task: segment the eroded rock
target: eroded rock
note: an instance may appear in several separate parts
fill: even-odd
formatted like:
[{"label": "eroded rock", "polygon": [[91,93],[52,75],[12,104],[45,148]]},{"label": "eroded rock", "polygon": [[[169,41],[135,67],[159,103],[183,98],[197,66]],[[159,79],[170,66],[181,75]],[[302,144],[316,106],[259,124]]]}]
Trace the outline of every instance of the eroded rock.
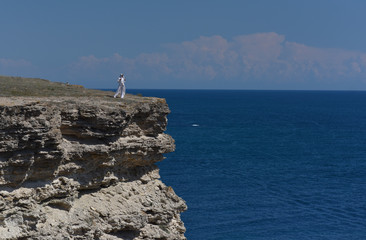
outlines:
[{"label": "eroded rock", "polygon": [[179,214],[187,209],[185,202],[175,194],[172,188],[166,186],[162,183],[155,163],[163,159],[163,154],[175,150],[174,139],[164,133],[167,123],[168,106],[163,99],[134,97],[129,95],[122,101],[101,99],[64,97],[56,98],[0,98],[0,239],[184,239],[185,228]]}]

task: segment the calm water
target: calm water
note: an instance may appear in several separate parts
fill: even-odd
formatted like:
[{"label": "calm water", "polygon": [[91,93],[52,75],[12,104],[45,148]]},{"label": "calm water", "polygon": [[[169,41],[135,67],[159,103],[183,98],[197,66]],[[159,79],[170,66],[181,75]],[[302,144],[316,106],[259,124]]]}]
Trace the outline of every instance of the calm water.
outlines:
[{"label": "calm water", "polygon": [[167,159],[159,164],[162,179],[167,185],[171,185],[179,196],[185,199],[189,209],[181,215],[187,229],[186,235],[189,240],[229,239],[279,239],[283,240],[296,239],[366,239],[366,92],[280,91],[227,91],[175,90],[130,90],[129,92],[166,98],[172,112],[168,117],[169,123],[167,132],[175,138],[177,147],[176,152],[167,154]]}]

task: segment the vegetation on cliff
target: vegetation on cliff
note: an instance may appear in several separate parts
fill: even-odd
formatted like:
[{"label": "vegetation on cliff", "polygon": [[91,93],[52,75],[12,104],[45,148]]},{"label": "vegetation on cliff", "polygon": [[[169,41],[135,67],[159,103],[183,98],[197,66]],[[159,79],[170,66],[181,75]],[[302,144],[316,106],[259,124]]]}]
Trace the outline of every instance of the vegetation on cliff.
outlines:
[{"label": "vegetation on cliff", "polygon": [[92,96],[107,97],[111,96],[111,92],[89,89],[87,89],[80,85],[74,85],[65,83],[57,82],[52,82],[48,80],[37,78],[28,78],[18,77],[4,76],[0,76],[0,96],[36,96],[40,97],[45,96]]}]

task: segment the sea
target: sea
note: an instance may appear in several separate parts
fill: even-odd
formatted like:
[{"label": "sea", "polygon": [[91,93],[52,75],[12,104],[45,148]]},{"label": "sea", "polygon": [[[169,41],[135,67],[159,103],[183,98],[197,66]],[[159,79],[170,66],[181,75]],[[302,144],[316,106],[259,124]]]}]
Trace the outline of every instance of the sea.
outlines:
[{"label": "sea", "polygon": [[186,201],[188,208],[181,216],[187,230],[185,235],[188,240],[292,240],[325,239],[334,240],[366,240],[366,91],[272,91],[238,90],[128,90],[129,93],[165,98],[171,110],[168,119],[167,132],[176,140],[176,151],[165,155],[166,159],[158,164],[162,181],[173,188],[177,194]]}]

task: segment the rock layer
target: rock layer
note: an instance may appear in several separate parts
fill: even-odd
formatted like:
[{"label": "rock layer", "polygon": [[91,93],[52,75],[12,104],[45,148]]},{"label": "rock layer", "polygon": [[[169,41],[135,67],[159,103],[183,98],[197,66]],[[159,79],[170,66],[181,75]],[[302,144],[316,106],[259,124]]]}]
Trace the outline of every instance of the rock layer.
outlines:
[{"label": "rock layer", "polygon": [[163,154],[174,151],[174,140],[164,132],[166,128],[169,109],[164,99],[146,98],[128,95],[125,100],[62,97],[58,98],[0,98],[0,239],[184,239],[185,229],[179,214],[186,209],[185,202],[175,194],[172,188],[166,186],[162,183],[155,163],[163,159]]}]

